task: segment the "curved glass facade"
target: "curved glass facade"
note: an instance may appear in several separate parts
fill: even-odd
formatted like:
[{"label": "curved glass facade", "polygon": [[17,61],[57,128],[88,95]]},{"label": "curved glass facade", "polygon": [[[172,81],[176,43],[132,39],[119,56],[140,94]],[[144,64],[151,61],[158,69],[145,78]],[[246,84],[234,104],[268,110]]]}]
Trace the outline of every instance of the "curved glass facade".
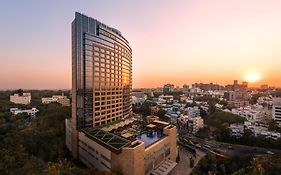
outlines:
[{"label": "curved glass facade", "polygon": [[75,19],[72,24],[72,107],[72,122],[74,125],[75,129],[81,129],[87,127],[92,127],[105,124],[129,116],[132,112],[131,90],[132,88],[132,51],[127,40],[123,37],[119,31],[104,24],[94,19],[76,12]]}]

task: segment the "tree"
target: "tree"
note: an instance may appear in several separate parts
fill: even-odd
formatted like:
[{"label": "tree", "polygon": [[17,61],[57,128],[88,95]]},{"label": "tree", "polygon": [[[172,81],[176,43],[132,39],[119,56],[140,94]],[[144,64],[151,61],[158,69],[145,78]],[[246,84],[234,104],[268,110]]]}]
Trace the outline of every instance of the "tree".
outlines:
[{"label": "tree", "polygon": [[264,175],[265,173],[265,171],[262,164],[259,160],[259,159],[254,157],[251,162],[251,166],[252,172],[253,175]]},{"label": "tree", "polygon": [[247,174],[244,168],[242,168],[232,174],[233,175],[246,175]]},{"label": "tree", "polygon": [[151,115],[151,107],[150,109],[151,103],[147,102],[144,102],[141,106],[139,110],[139,111],[143,116],[147,116]]},{"label": "tree", "polygon": [[57,162],[49,162],[48,165],[48,174],[51,175],[58,175],[67,174],[71,175],[72,174],[70,170],[71,170],[71,166],[70,166],[69,162],[67,162],[64,158],[64,160]]},{"label": "tree", "polygon": [[193,158],[191,156],[190,158],[190,168],[193,168],[194,167],[194,163],[195,163]]},{"label": "tree", "polygon": [[223,123],[227,123],[228,125],[234,123],[243,123],[246,119],[228,112],[221,111],[217,111],[208,117],[206,122],[209,126],[213,126],[214,127],[219,128],[221,127]]},{"label": "tree", "polygon": [[274,121],[272,121],[269,125],[268,129],[271,131],[281,132],[281,127],[279,127],[279,125]]},{"label": "tree", "polygon": [[18,93],[19,96],[22,96],[23,94],[23,90],[21,89],[19,89],[15,92]]}]

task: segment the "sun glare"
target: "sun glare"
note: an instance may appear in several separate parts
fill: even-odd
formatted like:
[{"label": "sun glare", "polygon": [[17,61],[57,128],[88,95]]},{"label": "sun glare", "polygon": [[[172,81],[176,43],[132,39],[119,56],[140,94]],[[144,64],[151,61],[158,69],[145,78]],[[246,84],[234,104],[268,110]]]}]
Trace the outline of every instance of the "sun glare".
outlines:
[{"label": "sun glare", "polygon": [[260,80],[261,78],[260,74],[256,72],[249,72],[245,74],[245,80],[251,83],[254,83]]}]

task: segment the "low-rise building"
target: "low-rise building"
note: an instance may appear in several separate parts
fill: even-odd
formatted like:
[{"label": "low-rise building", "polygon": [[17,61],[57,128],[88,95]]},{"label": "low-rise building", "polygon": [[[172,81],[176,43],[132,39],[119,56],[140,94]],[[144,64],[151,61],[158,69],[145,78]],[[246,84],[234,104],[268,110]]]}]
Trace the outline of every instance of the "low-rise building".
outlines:
[{"label": "low-rise building", "polygon": [[245,130],[246,129],[250,130],[256,136],[263,136],[267,138],[270,138],[275,140],[281,137],[281,134],[277,132],[267,130],[269,129],[267,128],[262,126],[258,126],[250,122],[246,121],[245,120],[244,124],[240,124],[236,123],[230,125],[229,128],[231,132],[231,135],[238,137],[242,136],[244,134]]},{"label": "low-rise building", "polygon": [[273,98],[272,114],[273,120],[280,125],[281,125],[281,98]]},{"label": "low-rise building", "polygon": [[176,111],[168,111],[165,115],[165,116],[170,118],[171,123],[176,125],[177,123],[177,121],[180,116],[180,112]]},{"label": "low-rise building", "polygon": [[237,100],[233,101],[229,101],[227,102],[228,106],[228,107],[232,108],[236,108],[245,107],[249,105],[250,104],[249,101],[245,100],[247,101],[243,100]]},{"label": "low-rise building", "polygon": [[198,106],[193,106],[195,107],[189,107],[181,109],[181,113],[184,115],[186,115],[190,117],[193,117],[200,116],[200,110]]},{"label": "low-rise building", "polygon": [[157,120],[159,120],[159,117],[154,115],[149,115],[151,116],[147,116],[146,119],[149,124]]},{"label": "low-rise building", "polygon": [[272,97],[270,96],[261,96],[263,97],[259,97],[257,100],[257,103],[261,105],[265,105],[264,104],[268,105],[272,105]]},{"label": "low-rise building", "polygon": [[14,108],[10,108],[10,112],[14,114],[15,115],[22,113],[27,113],[29,116],[34,117],[35,117],[37,112],[39,112],[39,110],[35,108],[22,110],[23,109]]},{"label": "low-rise building", "polygon": [[158,102],[161,103],[172,103],[174,99],[172,95],[160,95],[158,98]]},{"label": "low-rise building", "polygon": [[133,91],[132,94],[132,104],[135,105],[139,104],[140,106],[144,101],[145,103],[145,101],[147,98],[147,96],[144,92],[140,91]]},{"label": "low-rise building", "polygon": [[159,112],[160,108],[156,105],[157,106],[152,106],[150,107],[151,111],[151,114],[155,114]]},{"label": "low-rise building", "polygon": [[163,87],[163,93],[166,94],[167,94],[174,91],[174,85],[172,84],[165,84]]},{"label": "low-rise building", "polygon": [[252,105],[250,106],[237,108],[233,108],[232,111],[233,114],[238,115],[242,117],[247,119],[249,121],[254,122],[258,122],[264,120],[270,119],[271,117],[271,112],[267,109],[260,105]]},{"label": "low-rise building", "polygon": [[223,107],[223,105],[216,103],[215,106],[217,109],[222,109]]},{"label": "low-rise building", "polygon": [[260,84],[260,89],[263,90],[265,90],[269,88],[270,87],[266,84],[262,84],[261,86]]},{"label": "low-rise building", "polygon": [[178,125],[181,126],[186,126],[188,123],[188,118],[190,118],[186,115],[181,115],[178,119]]},{"label": "low-rise building", "polygon": [[185,128],[186,128],[188,132],[194,134],[198,132],[200,128],[203,128],[204,126],[204,119],[203,121],[202,117],[198,116],[194,117],[190,117],[186,115],[181,115],[179,118],[178,116],[177,123],[180,129]]},{"label": "low-rise building", "polygon": [[45,104],[56,103],[54,102],[61,104],[63,106],[70,106],[70,99],[67,98],[67,96],[64,96],[63,94],[61,95],[54,95],[51,97],[43,98],[41,99],[43,104]]},{"label": "low-rise building", "polygon": [[233,91],[230,91],[225,93],[225,97],[228,101],[228,105],[229,107],[234,108],[245,107],[249,105],[250,94],[245,90],[237,90]]},{"label": "low-rise building", "polygon": [[194,83],[193,85],[192,83],[192,88],[198,88],[204,91],[213,90],[220,90],[224,89],[224,87],[218,84],[210,83]]},{"label": "low-rise building", "polygon": [[196,87],[192,87],[190,90],[190,93],[202,93],[204,91]]},{"label": "low-rise building", "polygon": [[188,99],[189,98],[185,95],[183,94],[181,95],[180,96],[180,100],[179,101],[183,103],[187,103]]},{"label": "low-rise building", "polygon": [[188,129],[190,133],[194,134],[198,132],[200,128],[203,128],[204,126],[204,120],[199,116],[195,117],[192,117],[188,118]]},{"label": "low-rise building", "polygon": [[231,132],[231,135],[240,137],[241,136],[244,134],[244,125],[242,124],[236,123],[232,123],[234,124],[230,124],[229,128]]},{"label": "low-rise building", "polygon": [[250,129],[255,135],[256,136],[263,136],[267,138],[270,138],[275,140],[281,137],[281,134],[277,132],[271,131],[269,131],[266,127],[251,125],[246,127],[248,128],[246,129]]},{"label": "low-rise building", "polygon": [[31,100],[31,93],[24,93],[21,95],[18,94],[10,95],[10,102],[17,104],[23,104],[25,105],[30,104]]}]

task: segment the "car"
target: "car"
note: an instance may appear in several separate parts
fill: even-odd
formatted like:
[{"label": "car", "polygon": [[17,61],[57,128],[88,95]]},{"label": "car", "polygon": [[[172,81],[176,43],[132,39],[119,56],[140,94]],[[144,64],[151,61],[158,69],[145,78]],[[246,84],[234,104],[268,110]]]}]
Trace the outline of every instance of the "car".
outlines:
[{"label": "car", "polygon": [[271,155],[275,154],[271,151],[267,150],[266,153]]}]

